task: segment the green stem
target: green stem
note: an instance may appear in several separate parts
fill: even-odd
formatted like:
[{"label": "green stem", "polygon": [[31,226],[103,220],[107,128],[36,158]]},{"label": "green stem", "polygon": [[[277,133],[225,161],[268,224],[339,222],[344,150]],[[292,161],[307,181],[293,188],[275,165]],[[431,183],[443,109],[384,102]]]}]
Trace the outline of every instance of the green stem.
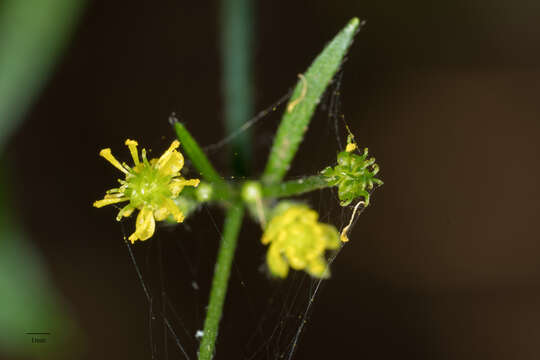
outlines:
[{"label": "green stem", "polygon": [[227,290],[229,277],[238,237],[244,213],[244,209],[243,205],[239,203],[235,203],[227,212],[225,219],[223,234],[214,271],[214,276],[210,294],[210,298],[204,325],[204,333],[199,350],[199,360],[210,360],[213,356],[220,321],[222,314],[223,306]]},{"label": "green stem", "polygon": [[203,178],[209,182],[220,186],[225,187],[226,183],[214,168],[204,153],[195,140],[183,124],[177,121],[174,125],[176,132],[178,138],[184,151],[200,174]]},{"label": "green stem", "polygon": [[221,183],[212,183],[212,195],[210,201],[222,202],[222,205],[230,206],[234,200],[238,197],[238,192],[236,188],[225,182]]},{"label": "green stem", "polygon": [[284,197],[288,197],[302,194],[308,192],[328,187],[331,187],[328,183],[323,177],[318,175],[308,177],[296,180],[287,181],[285,182],[273,185],[267,185],[262,187],[263,197],[279,198]]},{"label": "green stem", "polygon": [[[221,9],[221,38],[222,72],[223,76],[222,83],[224,98],[226,133],[229,135],[240,128],[253,114],[253,78],[252,74],[253,34],[253,5],[252,0],[222,0]],[[231,148],[232,164],[236,175],[243,176],[247,175],[249,168],[251,150],[251,132],[247,130],[242,132],[232,140]]]},{"label": "green stem", "polygon": [[236,193],[234,189],[218,174],[200,147],[184,125],[177,121],[174,124],[178,139],[180,140],[182,148],[202,177],[212,185],[213,191],[212,200],[229,202],[236,197]]}]

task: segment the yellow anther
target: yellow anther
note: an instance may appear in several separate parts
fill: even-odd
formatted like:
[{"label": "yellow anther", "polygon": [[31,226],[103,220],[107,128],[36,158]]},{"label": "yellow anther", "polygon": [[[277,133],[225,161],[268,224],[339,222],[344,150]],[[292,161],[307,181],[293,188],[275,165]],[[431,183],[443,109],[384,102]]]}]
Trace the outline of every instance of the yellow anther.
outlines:
[{"label": "yellow anther", "polygon": [[138,144],[137,142],[133,140],[127,139],[125,143],[125,145],[127,145],[130,151],[132,157],[136,166],[139,165],[140,162],[137,149]]},{"label": "yellow anther", "polygon": [[128,172],[112,154],[110,148],[105,148],[100,151],[99,155],[106,159],[108,161],[114,166],[121,171],[126,174],[128,174]]},{"label": "yellow anther", "polygon": [[345,150],[347,152],[351,152],[357,149],[357,144],[353,142],[354,143],[348,143]]}]

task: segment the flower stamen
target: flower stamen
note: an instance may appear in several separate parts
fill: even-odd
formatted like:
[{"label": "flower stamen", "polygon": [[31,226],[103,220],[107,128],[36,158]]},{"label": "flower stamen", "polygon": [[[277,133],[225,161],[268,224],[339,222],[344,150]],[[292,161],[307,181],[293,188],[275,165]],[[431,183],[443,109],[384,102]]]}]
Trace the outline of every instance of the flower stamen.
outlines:
[{"label": "flower stamen", "polygon": [[135,166],[139,165],[140,161],[138,156],[138,152],[137,149],[138,143],[137,142],[133,140],[127,139],[125,143],[125,145],[127,145],[130,151],[132,157],[134,161]]},{"label": "flower stamen", "polygon": [[96,201],[93,204],[94,207],[99,208],[103,207],[104,206],[112,204],[129,200],[129,198],[125,197],[109,197],[111,198],[107,198]]},{"label": "flower stamen", "polygon": [[142,150],[142,156],[143,162],[146,166],[150,165],[147,159],[146,153],[146,149],[144,147]]},{"label": "flower stamen", "polygon": [[129,173],[120,163],[112,154],[110,148],[105,148],[100,151],[99,155],[106,159],[108,161],[114,166],[121,171],[127,175]]}]

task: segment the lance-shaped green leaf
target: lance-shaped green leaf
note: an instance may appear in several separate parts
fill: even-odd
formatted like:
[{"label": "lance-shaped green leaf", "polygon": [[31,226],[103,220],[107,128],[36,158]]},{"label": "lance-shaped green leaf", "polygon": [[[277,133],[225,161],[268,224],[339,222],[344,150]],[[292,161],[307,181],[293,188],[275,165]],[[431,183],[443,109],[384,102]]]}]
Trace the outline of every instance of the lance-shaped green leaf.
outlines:
[{"label": "lance-shaped green leaf", "polygon": [[361,24],[358,18],[353,18],[345,27],[325,48],[317,57],[298,83],[295,89],[283,116],[276,135],[262,179],[267,184],[275,184],[281,181],[287,172],[307,129],[315,109],[327,87],[338,70]]}]

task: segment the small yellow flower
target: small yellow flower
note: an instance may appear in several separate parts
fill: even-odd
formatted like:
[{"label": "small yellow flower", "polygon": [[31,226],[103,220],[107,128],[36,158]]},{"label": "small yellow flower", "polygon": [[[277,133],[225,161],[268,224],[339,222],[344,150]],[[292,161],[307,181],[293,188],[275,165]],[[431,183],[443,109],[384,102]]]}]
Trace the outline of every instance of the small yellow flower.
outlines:
[{"label": "small yellow flower", "polygon": [[278,205],[274,211],[274,215],[268,225],[262,237],[262,244],[270,244],[267,255],[267,262],[270,272],[275,276],[285,278],[289,270],[289,266],[296,270],[304,270],[314,277],[319,278],[329,278],[329,271],[324,254],[327,249],[337,249],[340,245],[338,233],[334,226],[318,222],[318,213],[305,205],[284,202]]},{"label": "small yellow flower", "polygon": [[184,159],[181,153],[176,150],[180,144],[177,140],[173,141],[169,149],[165,151],[159,159],[147,160],[146,149],[141,149],[142,161],[140,161],[137,148],[138,144],[136,141],[127,139],[125,143],[129,149],[135,165],[131,168],[125,163],[120,163],[112,154],[109,148],[101,150],[100,155],[125,174],[125,180],[119,179],[120,187],[108,190],[103,199],[94,202],[93,206],[98,208],[108,205],[128,201],[130,202],[120,210],[116,218],[117,221],[132,214],[135,209],[139,210],[136,222],[136,231],[128,238],[132,243],[138,240],[146,240],[154,234],[155,228],[155,221],[162,221],[170,215],[179,223],[184,220],[184,215],[173,201],[180,193],[185,186],[198,186],[200,179],[185,180],[180,173],[184,163]]}]

